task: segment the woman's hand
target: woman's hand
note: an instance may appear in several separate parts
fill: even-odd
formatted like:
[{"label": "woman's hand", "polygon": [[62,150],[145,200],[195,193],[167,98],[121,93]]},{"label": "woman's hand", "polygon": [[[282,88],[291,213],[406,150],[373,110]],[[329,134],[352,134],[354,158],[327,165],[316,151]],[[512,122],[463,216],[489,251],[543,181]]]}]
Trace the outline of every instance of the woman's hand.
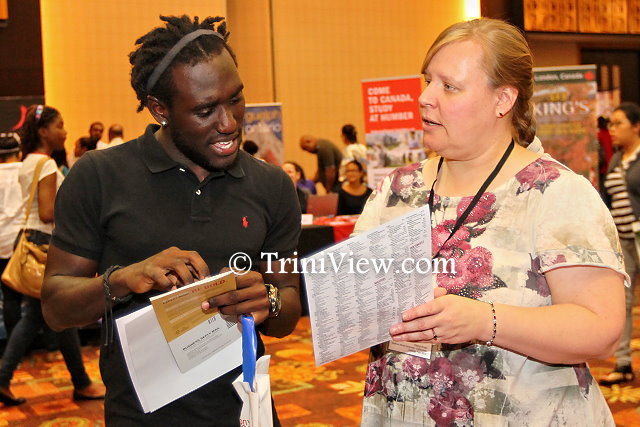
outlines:
[{"label": "woman's hand", "polygon": [[492,313],[490,304],[455,295],[446,295],[446,290],[442,288],[435,288],[433,300],[403,312],[403,321],[390,327],[390,333],[394,341],[425,342],[455,344],[479,340],[488,341],[492,334]]}]

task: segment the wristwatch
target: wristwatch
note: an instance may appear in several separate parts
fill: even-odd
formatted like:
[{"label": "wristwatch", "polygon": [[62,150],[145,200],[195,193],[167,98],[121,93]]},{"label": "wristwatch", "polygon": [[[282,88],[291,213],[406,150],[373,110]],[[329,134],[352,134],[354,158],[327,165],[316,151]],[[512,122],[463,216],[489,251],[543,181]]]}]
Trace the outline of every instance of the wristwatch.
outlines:
[{"label": "wristwatch", "polygon": [[267,292],[267,296],[269,303],[269,318],[274,318],[278,316],[281,309],[282,302],[281,299],[279,289],[275,286],[271,284],[265,284]]}]

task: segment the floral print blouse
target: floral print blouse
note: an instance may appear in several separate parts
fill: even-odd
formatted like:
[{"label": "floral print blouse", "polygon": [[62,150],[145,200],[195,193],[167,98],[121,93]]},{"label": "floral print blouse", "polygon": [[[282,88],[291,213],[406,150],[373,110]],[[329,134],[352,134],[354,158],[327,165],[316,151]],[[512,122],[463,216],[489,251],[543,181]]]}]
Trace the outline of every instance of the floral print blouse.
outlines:
[{"label": "floral print blouse", "polygon": [[[484,301],[531,307],[552,305],[550,292],[544,273],[554,268],[577,265],[607,267],[625,275],[616,230],[608,210],[588,181],[545,154],[524,168],[514,177],[491,192],[486,192],[455,235],[442,247],[458,217],[463,213],[473,197],[434,197],[434,211],[432,215],[432,238],[433,254],[442,246],[441,255],[456,260],[456,273],[436,273],[433,282],[450,293]],[[388,350],[384,344],[372,348],[367,372],[362,419],[362,426],[514,426],[614,426],[611,413],[586,364],[553,366],[504,349],[475,342],[458,345],[444,345],[428,359]],[[424,184],[422,172],[426,161],[398,169],[384,179],[372,195],[355,228],[355,234],[372,228],[427,203],[430,186]]]}]

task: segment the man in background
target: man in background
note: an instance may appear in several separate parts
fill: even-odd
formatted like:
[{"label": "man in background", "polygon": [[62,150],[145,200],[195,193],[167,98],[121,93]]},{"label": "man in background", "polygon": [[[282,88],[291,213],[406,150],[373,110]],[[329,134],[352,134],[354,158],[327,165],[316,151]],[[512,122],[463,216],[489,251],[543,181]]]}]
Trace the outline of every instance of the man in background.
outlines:
[{"label": "man in background", "polygon": [[339,169],[342,159],[342,154],[336,145],[330,141],[325,139],[320,139],[310,135],[303,135],[300,140],[300,147],[306,151],[317,155],[317,171],[313,181],[322,183],[327,193],[338,191],[340,185],[339,180]]},{"label": "man in background", "polygon": [[104,144],[101,140],[97,145],[97,149],[99,150],[108,148],[116,146],[121,144],[125,142],[123,138],[123,129],[122,125],[118,124],[112,124],[108,130],[108,134],[109,142]]},{"label": "man in background", "polygon": [[95,139],[96,141],[104,144],[105,143],[101,140],[104,132],[104,126],[102,122],[98,121],[91,123],[89,130],[89,137]]},{"label": "man in background", "polygon": [[103,122],[97,121],[90,124],[89,132],[89,136],[80,137],[75,142],[74,149],[67,154],[67,163],[69,168],[74,165],[80,156],[89,150],[98,149],[108,145],[101,140],[104,132],[104,127]]}]

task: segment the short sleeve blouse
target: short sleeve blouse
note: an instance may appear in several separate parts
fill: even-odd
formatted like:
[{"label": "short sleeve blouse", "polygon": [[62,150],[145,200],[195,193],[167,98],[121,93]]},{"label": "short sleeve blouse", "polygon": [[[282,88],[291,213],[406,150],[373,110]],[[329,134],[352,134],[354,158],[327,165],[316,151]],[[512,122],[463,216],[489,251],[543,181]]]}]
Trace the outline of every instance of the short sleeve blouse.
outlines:
[{"label": "short sleeve blouse", "polygon": [[[556,268],[571,266],[594,266],[612,269],[628,279],[625,273],[616,230],[608,210],[591,184],[545,154],[518,172],[512,179],[490,192],[485,193],[457,232],[442,248],[441,255],[456,262],[456,273],[435,273],[434,283],[451,293],[479,300],[529,307],[547,306],[553,303],[544,273]],[[549,365],[498,347],[488,347],[483,344],[469,343],[457,346],[445,346],[431,360],[387,350],[384,345],[373,348],[366,381],[362,425],[413,425],[614,425],[609,409],[586,364],[572,365]],[[362,232],[427,203],[428,191],[421,174],[427,160],[394,171],[379,184],[355,227],[355,233]],[[434,253],[443,245],[457,219],[469,204],[473,197],[440,197],[435,194],[432,218],[432,249]]]}]

